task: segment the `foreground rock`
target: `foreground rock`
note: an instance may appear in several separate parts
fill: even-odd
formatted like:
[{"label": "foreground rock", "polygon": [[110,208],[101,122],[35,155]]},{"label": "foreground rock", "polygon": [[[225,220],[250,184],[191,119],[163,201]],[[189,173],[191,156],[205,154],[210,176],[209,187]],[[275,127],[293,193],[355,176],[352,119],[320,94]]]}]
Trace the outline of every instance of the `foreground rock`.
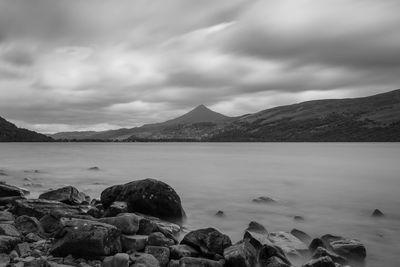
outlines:
[{"label": "foreground rock", "polygon": [[70,254],[84,258],[99,256],[106,256],[113,255],[121,251],[121,245],[120,238],[121,232],[116,227],[103,223],[86,220],[73,219],[71,220],[67,220],[63,222],[64,226],[56,238],[59,238],[54,244],[51,250],[51,253],[56,256],[66,256]]},{"label": "foreground rock", "polygon": [[139,228],[139,222],[141,218],[141,217],[135,214],[131,214],[127,213],[125,214],[120,214],[119,216],[113,217],[107,217],[98,219],[99,222],[106,223],[114,226],[121,230],[122,233],[128,235],[136,234]]},{"label": "foreground rock", "polygon": [[329,235],[325,235],[321,237],[322,241],[326,244],[327,247],[337,254],[349,260],[358,261],[363,261],[366,257],[366,251],[365,247],[359,240],[353,239],[349,239],[339,236]]},{"label": "foreground rock", "polygon": [[57,213],[62,214],[66,217],[79,214],[84,214],[82,210],[78,207],[65,204],[57,201],[53,201],[41,199],[30,199],[26,200],[19,200],[15,201],[14,207],[13,209],[13,213],[18,216],[25,215],[29,216],[34,217],[40,220],[44,215],[52,213]]},{"label": "foreground rock", "polygon": [[224,250],[233,244],[228,236],[221,233],[217,230],[213,228],[207,228],[205,229],[201,229],[190,232],[184,236],[183,240],[179,243],[184,244],[192,247],[198,251],[199,251],[201,255],[207,258],[214,259],[220,259],[224,253]]},{"label": "foreground rock", "polygon": [[122,185],[118,185],[107,188],[101,194],[101,201],[104,207],[107,208],[115,201],[123,201],[127,203],[129,212],[137,212],[154,216],[169,221],[182,223],[185,218],[185,214],[181,204],[180,198],[173,188],[163,182],[153,179],[144,179],[135,181]]},{"label": "foreground rock", "polygon": [[244,240],[234,245],[229,247],[224,250],[224,257],[228,266],[237,267],[249,267],[256,266],[258,262],[258,252],[256,248],[252,245],[250,244],[249,240]]},{"label": "foreground rock", "polygon": [[80,193],[75,187],[71,186],[68,186],[54,190],[49,191],[44,193],[39,196],[39,199],[41,199],[57,201],[67,204],[72,205],[78,205],[85,201],[85,197],[84,194]]},{"label": "foreground rock", "polygon": [[24,193],[22,189],[15,186],[9,185],[5,183],[0,183],[0,198],[11,197],[23,197],[24,195]]}]

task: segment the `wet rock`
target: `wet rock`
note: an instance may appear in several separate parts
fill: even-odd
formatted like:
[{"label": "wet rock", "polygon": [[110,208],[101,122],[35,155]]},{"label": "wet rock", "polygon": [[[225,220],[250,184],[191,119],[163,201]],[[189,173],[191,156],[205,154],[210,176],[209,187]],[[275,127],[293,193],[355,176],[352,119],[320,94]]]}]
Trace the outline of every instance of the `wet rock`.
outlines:
[{"label": "wet rock", "polygon": [[248,226],[246,230],[247,231],[248,231],[264,234],[268,234],[268,232],[264,226],[259,223],[255,221],[251,221]]},{"label": "wet rock", "polygon": [[292,218],[296,221],[304,221],[304,217],[303,216],[299,216],[297,215]]},{"label": "wet rock", "polygon": [[40,223],[36,218],[27,216],[26,215],[22,215],[15,219],[15,225],[19,232],[25,235],[29,233],[36,233],[38,234],[43,233],[43,229]]},{"label": "wet rock", "polygon": [[265,261],[265,267],[290,267],[291,265],[287,263],[280,258],[276,256],[273,256],[269,258]]},{"label": "wet rock", "polygon": [[296,229],[292,229],[290,233],[297,238],[303,242],[307,244],[309,244],[312,239],[308,234],[300,230]]},{"label": "wet rock", "polygon": [[307,245],[305,244],[300,240],[291,234],[286,232],[278,231],[280,232],[271,232],[269,235],[269,239],[276,245],[282,248],[284,252],[288,255],[307,255],[309,252]]},{"label": "wet rock", "polygon": [[67,204],[72,205],[78,205],[82,203],[85,199],[75,187],[71,186],[68,186],[54,190],[49,191],[40,195],[39,198],[40,199],[50,200],[57,201]]},{"label": "wet rock", "polygon": [[99,167],[95,166],[88,168],[88,170],[94,171],[98,171],[101,169]]},{"label": "wet rock", "polygon": [[82,210],[77,206],[73,206],[62,203],[57,201],[53,201],[41,199],[31,199],[27,200],[17,200],[13,209],[13,213],[18,216],[22,215],[26,215],[37,218],[39,221],[44,215],[52,213],[52,212],[62,214],[66,217],[79,214],[83,214]]},{"label": "wet rock", "polygon": [[16,229],[14,225],[10,224],[0,224],[0,235],[4,235],[9,236],[19,237],[21,236],[20,232]]},{"label": "wet rock", "polygon": [[10,223],[14,221],[14,217],[13,214],[7,211],[0,211],[0,223]]},{"label": "wet rock", "polygon": [[100,218],[104,216],[104,211],[101,207],[101,209],[97,207],[90,207],[90,208],[87,212],[87,214],[95,218]]},{"label": "wet rock", "polygon": [[273,199],[269,197],[264,196],[260,196],[260,197],[253,199],[252,201],[256,203],[274,203],[277,202]]},{"label": "wet rock", "polygon": [[336,267],[335,263],[334,263],[330,257],[320,257],[322,258],[314,259],[306,263],[303,267]]},{"label": "wet rock", "polygon": [[333,252],[334,252],[344,257],[349,260],[361,261],[365,259],[366,255],[366,251],[365,247],[359,240],[353,239],[349,239],[338,236],[329,235],[325,235],[320,238],[329,246]]},{"label": "wet rock", "polygon": [[326,247],[322,239],[318,238],[314,238],[311,242],[309,246],[309,249],[311,253],[315,252],[315,250],[319,247],[326,248]]},{"label": "wet rock", "polygon": [[379,209],[375,209],[371,215],[373,217],[384,217],[383,211],[382,213]]},{"label": "wet rock", "polygon": [[56,238],[60,238],[52,246],[51,253],[56,256],[65,256],[70,254],[84,258],[99,256],[106,256],[121,252],[121,245],[120,238],[121,232],[114,226],[98,222],[78,219],[73,219],[64,221],[64,226]]},{"label": "wet rock", "polygon": [[171,246],[175,244],[175,241],[166,237],[165,236],[165,235],[159,232],[153,232],[155,233],[151,233],[148,237],[148,245],[153,246],[163,246],[167,247]]},{"label": "wet rock", "polygon": [[135,214],[129,213],[125,213],[127,214],[120,214],[119,216],[115,217],[107,217],[98,219],[99,222],[107,223],[108,224],[113,225],[119,229],[120,229],[123,234],[125,234],[129,235],[134,234],[138,231],[139,227],[139,225],[140,217]]},{"label": "wet rock", "polygon": [[13,197],[23,197],[24,195],[24,193],[22,189],[12,185],[9,185],[5,183],[0,183],[0,198]]},{"label": "wet rock", "polygon": [[171,265],[170,263],[169,267],[223,267],[224,265],[222,261],[216,261],[208,259],[200,258],[189,257],[186,257],[182,258],[178,261],[171,261]]},{"label": "wet rock", "polygon": [[224,250],[232,245],[230,238],[226,235],[213,228],[204,228],[206,229],[201,229],[190,232],[186,234],[180,244],[185,244],[190,246],[199,251],[201,255],[205,256],[207,258],[214,259],[218,259],[222,257]]},{"label": "wet rock", "polygon": [[16,246],[16,250],[20,257],[25,257],[30,256],[31,251],[30,247],[28,243],[24,242],[24,243],[17,244]]},{"label": "wet rock", "polygon": [[104,190],[101,195],[101,200],[104,207],[107,208],[115,201],[124,201],[128,203],[128,212],[137,212],[154,216],[164,220],[181,223],[185,218],[185,214],[182,207],[180,198],[173,188],[163,182],[153,179],[144,179],[135,181],[122,185],[118,185],[110,187]]},{"label": "wet rock", "polygon": [[122,235],[121,238],[121,240],[123,251],[132,251],[130,250],[139,251],[144,251],[145,247],[147,244],[148,236],[146,235]]},{"label": "wet rock", "polygon": [[28,242],[36,242],[42,240],[42,238],[36,234],[34,233],[29,233],[25,236],[25,240]]},{"label": "wet rock", "polygon": [[259,249],[258,260],[260,266],[267,266],[268,262],[268,260],[272,257],[278,257],[283,262],[286,264],[291,265],[291,264],[289,260],[286,256],[283,250],[279,247],[271,243],[268,243],[268,244],[261,245],[263,246]]},{"label": "wet rock", "polygon": [[146,246],[145,251],[145,253],[153,255],[158,261],[161,267],[165,266],[168,264],[170,256],[170,251],[169,249],[165,247],[155,246]]},{"label": "wet rock", "polygon": [[348,261],[343,257],[338,255],[338,254],[331,252],[324,248],[320,247],[318,247],[312,256],[313,259],[317,259],[323,257],[329,256],[334,262],[341,264],[344,264]]},{"label": "wet rock", "polygon": [[132,263],[131,267],[160,267],[159,261],[152,255],[151,254],[141,253],[134,253],[130,255],[130,259]]},{"label": "wet rock", "polygon": [[216,212],[215,216],[220,217],[225,217],[225,215],[224,211],[219,210],[219,211]]},{"label": "wet rock", "polygon": [[170,258],[173,259],[177,260],[184,257],[197,257],[199,254],[200,253],[193,248],[187,245],[173,245],[171,246],[170,247]]},{"label": "wet rock", "polygon": [[102,267],[129,267],[129,255],[125,253],[118,253],[113,256],[106,257],[103,261]]},{"label": "wet rock", "polygon": [[55,214],[46,214],[40,219],[40,223],[44,231],[45,232],[51,234],[56,232],[60,230],[63,226],[60,217]]},{"label": "wet rock", "polygon": [[0,253],[8,253],[11,251],[12,251],[16,244],[17,244],[20,242],[20,238],[16,237],[0,235]]},{"label": "wet rock", "polygon": [[258,257],[257,259],[258,252],[255,247],[251,245],[249,241],[245,239],[245,240],[242,241],[225,249],[224,252],[224,257],[228,266],[235,267],[251,267],[256,266],[258,262]]},{"label": "wet rock", "polygon": [[11,197],[0,197],[0,205],[4,206],[9,205],[11,205],[15,203],[16,201],[25,199],[25,197],[17,196],[13,196]]}]

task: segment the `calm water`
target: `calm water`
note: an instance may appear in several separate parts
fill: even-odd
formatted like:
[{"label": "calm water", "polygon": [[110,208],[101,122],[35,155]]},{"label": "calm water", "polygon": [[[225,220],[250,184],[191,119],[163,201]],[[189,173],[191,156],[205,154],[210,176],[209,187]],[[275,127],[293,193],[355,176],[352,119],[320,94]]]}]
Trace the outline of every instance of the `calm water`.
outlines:
[{"label": "calm water", "polygon": [[[97,199],[102,190],[110,185],[148,177],[157,178],[170,184],[180,195],[188,217],[186,227],[190,229],[212,226],[231,236],[233,241],[239,241],[248,222],[255,220],[265,225],[269,231],[281,230],[288,231],[296,227],[315,237],[327,233],[360,239],[367,247],[367,266],[395,267],[400,265],[400,156],[400,144],[378,143],[347,144],[327,143],[233,143],[210,144],[190,143],[50,143],[46,144],[32,143],[1,143],[0,148],[0,168],[10,174],[0,178],[10,183],[25,187],[31,191],[32,198],[49,189],[71,184]],[[253,204],[252,199],[259,196],[268,196],[278,200],[277,204]],[[376,207],[380,209],[387,215],[385,219],[374,219],[369,216]],[[213,215],[219,210],[224,210],[226,218],[218,218]],[[302,222],[294,222],[293,215],[301,215],[306,219]],[[91,166],[98,166],[101,171],[88,171]],[[25,178],[30,178],[32,184],[26,184]],[[40,170],[32,174],[31,170]]]}]

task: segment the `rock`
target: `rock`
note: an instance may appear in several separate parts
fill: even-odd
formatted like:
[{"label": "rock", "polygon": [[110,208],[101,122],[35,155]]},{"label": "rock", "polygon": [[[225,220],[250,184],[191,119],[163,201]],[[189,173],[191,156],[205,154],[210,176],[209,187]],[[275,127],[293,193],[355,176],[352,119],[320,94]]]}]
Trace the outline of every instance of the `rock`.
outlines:
[{"label": "rock", "polygon": [[167,247],[171,246],[175,244],[174,240],[168,238],[163,234],[159,232],[153,232],[155,233],[151,233],[148,237],[148,245],[153,246],[163,246]]},{"label": "rock", "polygon": [[197,251],[193,248],[187,245],[173,245],[171,246],[170,247],[170,257],[171,259],[175,259],[177,260],[184,257],[198,257],[199,253],[198,251]]},{"label": "rock", "polygon": [[123,251],[132,251],[130,250],[139,251],[144,251],[145,247],[147,244],[148,236],[146,235],[122,235],[121,238],[122,247]]},{"label": "rock", "polygon": [[270,243],[262,245],[262,246],[259,250],[258,257],[258,261],[261,267],[262,266],[268,266],[268,260],[272,257],[278,257],[283,262],[291,266],[291,264],[289,260],[286,256],[283,250],[279,247]]},{"label": "rock", "polygon": [[114,226],[98,222],[79,219],[74,219],[70,220],[63,221],[64,226],[56,238],[60,237],[52,246],[51,253],[56,256],[65,256],[69,254],[85,258],[99,256],[107,256],[112,255],[121,251],[121,245],[120,238],[121,232]]},{"label": "rock", "polygon": [[16,218],[15,223],[15,225],[19,232],[25,235],[29,233],[36,233],[38,234],[43,233],[43,228],[42,228],[40,223],[36,218],[27,216],[25,215],[23,215]]},{"label": "rock", "polygon": [[326,247],[323,241],[319,238],[314,238],[311,242],[309,246],[309,249],[312,254],[318,247],[326,248]]},{"label": "rock", "polygon": [[10,223],[14,221],[14,217],[13,214],[7,211],[0,211],[0,223]]},{"label": "rock", "polygon": [[328,256],[335,262],[340,264],[344,264],[348,261],[345,258],[334,253],[329,251],[326,249],[322,247],[318,247],[312,256],[313,259],[317,259],[323,257]]},{"label": "rock", "polygon": [[322,258],[315,259],[308,262],[304,265],[302,266],[305,267],[336,267],[335,263],[334,263],[330,257],[320,257]]},{"label": "rock", "polygon": [[254,246],[250,244],[249,240],[244,240],[225,249],[224,252],[224,257],[228,266],[235,267],[251,267],[256,266],[258,262],[258,257],[257,259],[258,252]]},{"label": "rock", "polygon": [[103,260],[103,262],[102,266],[105,267],[129,267],[129,255],[125,253],[118,253],[113,256],[107,257]]},{"label": "rock", "polygon": [[134,253],[130,255],[130,259],[132,263],[131,267],[160,267],[159,261],[152,255],[151,254],[141,253]]},{"label": "rock", "polygon": [[373,217],[384,217],[383,211],[382,213],[379,209],[375,209],[371,215]]},{"label": "rock", "polygon": [[365,247],[359,240],[353,239],[349,239],[338,236],[329,235],[325,235],[321,237],[322,241],[328,245],[328,248],[331,248],[332,251],[344,257],[349,260],[361,261],[365,259],[366,257],[366,251]]},{"label": "rock", "polygon": [[291,234],[286,232],[278,231],[280,232],[271,232],[268,237],[274,244],[282,248],[286,255],[298,255],[299,252],[302,255],[307,255],[309,252],[307,245],[305,244],[300,240]]},{"label": "rock", "polygon": [[296,221],[304,221],[304,217],[296,215],[297,216],[295,216],[292,218]]},{"label": "rock", "polygon": [[60,230],[63,226],[61,222],[61,220],[58,215],[52,214],[46,214],[40,219],[40,223],[44,231],[45,232],[51,234],[56,232]]},{"label": "rock", "polygon": [[126,214],[122,214],[116,217],[107,217],[98,219],[99,222],[101,222],[113,225],[119,229],[120,229],[123,234],[125,234],[129,235],[134,234],[138,231],[139,227],[139,225],[140,217],[135,214],[129,213],[131,214],[127,213]]},{"label": "rock", "polygon": [[0,197],[0,205],[4,206],[9,205],[10,205],[14,204],[17,200],[21,200],[25,199],[25,197],[17,196],[14,196],[10,197]]},{"label": "rock", "polygon": [[58,189],[49,191],[44,193],[39,196],[39,199],[41,199],[57,201],[67,204],[72,205],[78,205],[82,203],[85,199],[75,187],[71,186],[67,186]]},{"label": "rock", "polygon": [[[186,257],[183,257],[185,258],[181,258],[179,261],[175,261],[170,265],[168,266],[172,267],[218,267],[222,267],[225,265],[221,262],[202,258]],[[174,264],[176,265],[171,265]]]},{"label": "rock", "polygon": [[46,260],[47,259],[41,258],[36,259],[32,257],[28,262],[27,260],[24,264],[24,267],[47,267],[48,264]]},{"label": "rock", "polygon": [[107,188],[101,194],[101,201],[104,207],[107,208],[115,201],[124,201],[128,203],[128,212],[137,212],[154,216],[164,220],[175,222],[182,223],[185,218],[185,214],[182,207],[180,198],[172,187],[160,181],[153,179],[144,179],[135,181],[122,185],[118,185]]},{"label": "rock", "polygon": [[1,254],[0,255],[0,267],[5,267],[9,265],[11,259],[9,255],[3,253]]},{"label": "rock", "polygon": [[215,216],[220,217],[225,217],[225,215],[224,211],[219,210],[219,211],[216,212]]},{"label": "rock", "polygon": [[287,263],[280,258],[276,256],[273,256],[269,258],[265,261],[265,266],[268,267],[291,267],[291,265]]},{"label": "rock", "polygon": [[256,198],[252,200],[253,202],[258,203],[273,203],[277,202],[273,199],[269,197],[263,196]]},{"label": "rock", "polygon": [[12,236],[16,237],[20,237],[21,235],[15,227],[14,225],[10,224],[0,224],[0,235]]},{"label": "rock", "polygon": [[25,257],[30,256],[31,251],[30,247],[28,243],[24,242],[25,243],[20,243],[16,245],[16,250],[20,257]]},{"label": "rock", "polygon": [[5,183],[0,183],[0,198],[9,197],[23,197],[24,195],[24,193],[22,189],[15,186],[9,185]]},{"label": "rock", "polygon": [[101,170],[100,169],[99,167],[95,166],[93,167],[88,168],[88,170],[97,171]]},{"label": "rock", "polygon": [[252,220],[249,224],[247,229],[245,230],[248,231],[264,234],[268,234],[268,232],[264,226],[257,222],[253,221]]},{"label": "rock", "polygon": [[307,244],[309,244],[312,239],[308,234],[300,230],[296,229],[292,229],[290,233],[297,238],[303,242]]},{"label": "rock", "polygon": [[104,216],[104,210],[102,209],[100,209],[96,207],[90,207],[88,211],[87,210],[87,214],[95,218],[100,218]]},{"label": "rock", "polygon": [[64,217],[66,217],[79,214],[83,214],[82,210],[78,207],[65,204],[57,201],[53,201],[41,199],[29,199],[27,200],[17,200],[13,209],[13,213],[17,215],[17,216],[26,215],[37,218],[38,220],[42,218],[45,214],[56,213],[63,214]]},{"label": "rock", "polygon": [[28,242],[32,242],[30,243],[36,242],[42,240],[42,238],[41,237],[34,233],[30,233],[25,236],[25,240]]},{"label": "rock", "polygon": [[168,248],[164,247],[156,246],[146,246],[145,251],[145,253],[153,255],[158,261],[161,267],[165,266],[168,264],[170,256],[170,252]]},{"label": "rock", "polygon": [[190,246],[199,251],[201,255],[205,256],[206,258],[215,259],[219,259],[223,254],[225,249],[232,245],[230,238],[226,235],[213,228],[204,228],[206,229],[201,229],[190,232],[186,234],[180,244],[185,244]]},{"label": "rock", "polygon": [[18,244],[20,241],[21,240],[17,237],[8,236],[0,235],[0,253],[8,253],[11,251],[12,251],[16,244]]}]

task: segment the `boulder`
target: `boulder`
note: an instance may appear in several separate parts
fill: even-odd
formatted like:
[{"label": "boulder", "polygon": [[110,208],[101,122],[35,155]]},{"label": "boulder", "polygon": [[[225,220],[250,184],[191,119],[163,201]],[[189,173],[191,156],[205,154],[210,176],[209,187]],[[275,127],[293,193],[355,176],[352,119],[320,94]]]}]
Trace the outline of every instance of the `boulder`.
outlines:
[{"label": "boulder", "polygon": [[184,257],[198,257],[200,253],[193,248],[187,245],[184,245],[180,244],[178,245],[174,245],[170,246],[170,258],[173,259],[177,260]]},{"label": "boulder", "polygon": [[145,253],[153,255],[158,261],[161,267],[163,267],[167,265],[169,261],[170,255],[170,251],[168,248],[159,246],[146,246],[145,251]]},{"label": "boulder", "polygon": [[364,245],[358,240],[354,239],[349,239],[339,236],[329,235],[325,235],[321,237],[321,238],[324,243],[334,252],[344,257],[349,260],[361,261],[366,258],[366,249]]},{"label": "boulder", "polygon": [[5,183],[0,183],[0,198],[9,197],[22,197],[25,195],[23,190],[22,189],[12,185],[9,185]]},{"label": "boulder", "polygon": [[122,247],[123,251],[132,251],[130,250],[139,251],[144,251],[145,247],[147,244],[148,236],[146,235],[122,235],[121,238]]},{"label": "boulder", "polygon": [[51,253],[56,256],[65,256],[70,254],[84,258],[89,258],[99,256],[107,256],[112,255],[121,251],[121,246],[120,237],[121,233],[119,229],[111,225],[87,220],[77,219],[72,219],[63,221],[63,227],[56,236],[56,240],[51,249]]},{"label": "boulder", "polygon": [[155,216],[164,220],[175,222],[182,223],[185,218],[185,214],[182,207],[180,198],[173,188],[163,182],[153,179],[144,179],[135,181],[122,185],[118,185],[107,188],[101,194],[101,201],[106,210],[115,201],[124,201],[128,203],[128,212],[137,212],[150,215]]},{"label": "boulder", "polygon": [[20,242],[20,238],[16,237],[0,235],[0,253],[8,253],[13,250],[14,247]]},{"label": "boulder", "polygon": [[278,231],[280,232],[271,232],[268,237],[276,246],[278,246],[283,249],[284,253],[288,255],[307,255],[309,252],[307,245],[303,243],[303,242],[291,234],[286,232]]},{"label": "boulder", "polygon": [[318,247],[315,251],[312,256],[313,259],[317,259],[323,257],[329,256],[335,263],[344,264],[348,261],[345,258],[322,247]]},{"label": "boulder", "polygon": [[26,215],[37,218],[39,221],[43,216],[52,212],[56,212],[63,215],[63,217],[66,217],[78,214],[83,214],[82,210],[78,207],[65,204],[57,201],[53,201],[41,199],[30,199],[26,200],[17,200],[13,208],[13,213],[17,215],[17,216]]},{"label": "boulder", "polygon": [[291,234],[306,244],[310,244],[310,242],[312,239],[308,234],[300,230],[296,229],[292,229],[290,233]]},{"label": "boulder", "polygon": [[122,201],[114,201],[104,212],[104,217],[114,217],[121,213],[127,213],[128,211],[128,205],[126,202]]},{"label": "boulder", "polygon": [[120,229],[123,234],[131,235],[136,233],[138,231],[140,218],[138,215],[130,213],[126,213],[124,214],[120,214],[119,216],[115,217],[106,217],[98,219],[99,222],[107,223],[108,224],[113,225],[119,229]]},{"label": "boulder", "polygon": [[129,255],[125,253],[118,253],[113,256],[106,257],[103,261],[102,266],[103,267],[129,267]]},{"label": "boulder", "polygon": [[67,204],[72,205],[78,205],[82,203],[85,199],[85,198],[75,187],[71,186],[67,186],[58,189],[49,191],[44,193],[39,196],[39,199],[41,199],[57,201]]},{"label": "boulder", "polygon": [[213,228],[204,228],[206,229],[201,229],[190,232],[186,234],[180,244],[185,244],[190,246],[199,251],[201,255],[205,256],[207,258],[213,259],[217,259],[222,258],[225,249],[232,245],[230,238],[226,235]]},{"label": "boulder", "polygon": [[44,232],[39,221],[36,218],[27,216],[26,215],[22,215],[22,216],[17,217],[15,221],[15,225],[19,232],[25,235],[29,233],[37,233],[39,234]]},{"label": "boulder", "polygon": [[384,216],[383,212],[378,209],[375,209],[371,215],[373,217],[384,217]]},{"label": "boulder", "polygon": [[216,261],[208,259],[200,258],[189,257],[185,257],[178,260],[174,260],[170,263],[169,267],[223,267],[224,263],[221,261]]},{"label": "boulder", "polygon": [[52,234],[60,230],[63,226],[63,225],[61,222],[61,218],[59,218],[59,216],[50,213],[45,215],[40,219],[40,223],[45,233]]},{"label": "boulder", "polygon": [[130,259],[132,263],[130,266],[133,267],[160,267],[159,261],[153,256],[154,255],[143,253],[138,253],[136,252],[130,255]]},{"label": "boulder", "polygon": [[10,224],[0,224],[0,235],[12,236],[16,237],[20,237],[21,235],[19,231],[18,231],[14,225]]},{"label": "boulder", "polygon": [[228,266],[235,267],[252,267],[257,265],[258,261],[258,252],[256,248],[252,245],[250,244],[249,240],[244,240],[225,249],[224,252],[224,257]]},{"label": "boulder", "polygon": [[165,237],[165,235],[159,232],[153,232],[155,233],[151,233],[148,237],[148,245],[153,246],[163,246],[167,247],[171,246],[175,244],[175,241],[169,238]]},{"label": "boulder", "polygon": [[314,259],[306,263],[303,267],[336,267],[335,263],[334,263],[330,257],[326,256],[327,257],[323,257],[316,259]]}]

